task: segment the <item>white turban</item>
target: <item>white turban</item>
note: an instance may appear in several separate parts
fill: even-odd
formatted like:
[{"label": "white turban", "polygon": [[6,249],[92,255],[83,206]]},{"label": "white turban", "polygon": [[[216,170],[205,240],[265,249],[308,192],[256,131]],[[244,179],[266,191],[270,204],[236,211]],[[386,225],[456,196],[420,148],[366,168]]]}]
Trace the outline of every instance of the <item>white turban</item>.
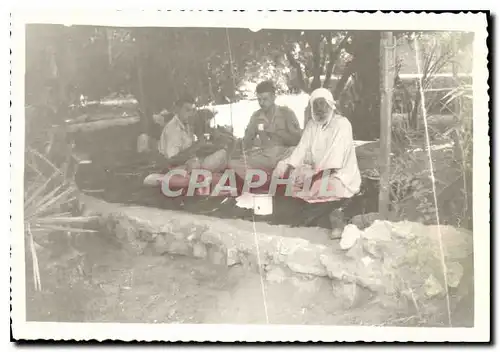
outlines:
[{"label": "white turban", "polygon": [[319,98],[324,98],[325,100],[332,109],[332,116],[336,104],[332,94],[328,89],[324,88],[318,88],[312,92],[310,96],[309,103],[311,111],[311,115],[312,119],[316,121],[315,115],[313,109],[313,101]]}]

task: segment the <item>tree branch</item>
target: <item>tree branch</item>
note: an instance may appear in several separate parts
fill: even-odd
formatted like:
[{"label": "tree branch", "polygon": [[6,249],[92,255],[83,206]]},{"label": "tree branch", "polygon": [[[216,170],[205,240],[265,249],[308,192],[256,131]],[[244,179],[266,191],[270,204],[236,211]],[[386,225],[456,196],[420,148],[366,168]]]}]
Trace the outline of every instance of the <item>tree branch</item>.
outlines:
[{"label": "tree branch", "polygon": [[304,75],[302,71],[302,69],[299,63],[294,57],[290,50],[285,53],[287,59],[292,67],[297,71],[297,75],[299,86],[301,90],[306,91],[307,89],[304,79]]},{"label": "tree branch", "polygon": [[334,93],[334,100],[338,100],[343,90],[345,85],[355,70],[355,62],[356,58],[353,58],[346,66],[342,76],[340,80],[337,82]]},{"label": "tree branch", "polygon": [[346,47],[348,43],[349,36],[348,33],[334,51],[331,42],[332,38],[332,34],[330,32],[329,37],[330,49],[328,65],[327,66],[325,75],[325,79],[323,83],[323,87],[328,88],[330,84],[335,65],[339,58],[342,50]]}]

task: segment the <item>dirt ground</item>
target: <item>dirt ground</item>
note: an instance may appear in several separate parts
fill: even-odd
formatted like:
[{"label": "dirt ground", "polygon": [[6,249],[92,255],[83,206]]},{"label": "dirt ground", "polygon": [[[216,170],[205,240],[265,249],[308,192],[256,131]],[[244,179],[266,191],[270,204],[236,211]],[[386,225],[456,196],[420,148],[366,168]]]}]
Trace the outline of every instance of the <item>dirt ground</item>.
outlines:
[{"label": "dirt ground", "polygon": [[[27,321],[85,322],[176,323],[305,324],[344,325],[418,325],[443,325],[441,321],[430,322],[421,320],[412,311],[384,308],[372,299],[365,299],[356,308],[344,309],[341,301],[334,296],[331,281],[324,279],[317,290],[300,289],[289,283],[280,284],[263,281],[266,300],[263,299],[262,283],[259,274],[237,267],[228,268],[209,264],[205,261],[179,256],[131,256],[117,244],[98,234],[86,235],[75,242],[81,255],[80,260],[58,260],[51,263],[64,262],[64,267],[50,264],[43,269],[41,275],[43,291],[34,292],[31,271],[27,270]],[[469,311],[456,318],[459,325],[470,325],[472,316]],[[32,265],[27,260],[27,268]]]}]

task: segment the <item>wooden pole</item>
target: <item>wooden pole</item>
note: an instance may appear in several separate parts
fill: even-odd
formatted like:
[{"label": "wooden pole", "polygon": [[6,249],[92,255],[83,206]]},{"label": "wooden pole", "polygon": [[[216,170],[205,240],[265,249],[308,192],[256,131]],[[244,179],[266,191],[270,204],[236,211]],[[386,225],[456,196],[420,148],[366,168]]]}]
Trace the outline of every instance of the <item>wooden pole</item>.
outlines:
[{"label": "wooden pole", "polygon": [[380,62],[381,78],[381,94],[380,125],[380,144],[379,167],[380,180],[379,197],[379,212],[382,217],[387,219],[389,215],[390,193],[390,165],[391,143],[392,117],[392,91],[394,79],[395,67],[395,45],[392,32],[383,32],[380,41],[380,50],[381,58]]},{"label": "wooden pole", "polygon": [[144,44],[147,38],[143,32],[138,28],[136,36],[136,49],[135,58],[137,74],[138,91],[139,95],[138,99],[140,108],[142,112],[140,124],[141,122],[142,133],[150,133],[151,122],[152,116],[150,116],[150,111],[147,99],[145,85],[145,71],[144,73],[146,50],[149,48]]},{"label": "wooden pole", "polygon": [[107,28],[105,29],[106,33],[106,41],[107,47],[108,65],[111,67],[113,63],[113,50],[112,46],[113,44],[113,33],[114,33],[112,28]]},{"label": "wooden pole", "polygon": [[[453,54],[452,67],[453,82],[455,86],[454,88],[460,86],[458,75],[458,66],[457,62],[458,50],[458,33],[451,33],[451,49]],[[460,115],[461,109],[458,98],[452,101],[452,106],[454,118],[459,121],[461,120]]]}]

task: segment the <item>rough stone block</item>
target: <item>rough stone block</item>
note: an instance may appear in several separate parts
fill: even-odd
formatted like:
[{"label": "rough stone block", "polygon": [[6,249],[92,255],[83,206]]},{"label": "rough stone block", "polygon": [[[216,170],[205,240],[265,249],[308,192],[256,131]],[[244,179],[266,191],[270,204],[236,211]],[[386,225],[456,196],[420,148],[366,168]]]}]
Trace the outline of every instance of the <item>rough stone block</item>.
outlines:
[{"label": "rough stone block", "polygon": [[227,260],[227,255],[226,251],[216,246],[211,246],[208,250],[208,257],[210,262],[217,265],[222,265],[226,266],[227,265],[226,258]]},{"label": "rough stone block", "polygon": [[302,293],[315,293],[319,291],[321,289],[323,281],[322,282],[323,278],[317,277],[315,277],[311,279],[306,279],[295,277],[291,277],[289,280],[298,291]]},{"label": "rough stone block", "polygon": [[120,241],[124,241],[131,242],[135,241],[137,232],[138,232],[137,228],[127,219],[122,217],[123,218],[118,219],[117,224],[116,222],[115,232],[117,237]]},{"label": "rough stone block", "polygon": [[332,278],[339,280],[342,280],[344,276],[346,267],[343,262],[342,258],[334,259],[334,257],[330,255],[320,255],[320,261],[321,263],[325,268],[329,277]]},{"label": "rough stone block", "polygon": [[202,243],[213,245],[219,245],[223,243],[222,239],[221,234],[213,231],[208,230],[200,234],[200,239]]},{"label": "rough stone block", "polygon": [[463,229],[459,229],[446,225],[430,225],[425,228],[426,232],[417,235],[421,235],[427,237],[432,246],[434,252],[440,256],[439,241],[439,237],[441,237],[445,255],[448,260],[460,260],[469,257],[473,252],[473,237],[470,231]]},{"label": "rough stone block", "polygon": [[374,212],[372,213],[362,214],[352,217],[350,223],[356,226],[360,229],[362,230],[372,225],[375,220],[382,220],[382,218],[381,214]]},{"label": "rough stone block", "polygon": [[382,246],[379,245],[376,241],[372,240],[363,240],[362,243],[364,251],[369,254],[375,258],[379,258],[379,259],[384,257],[384,252]]},{"label": "rough stone block", "polygon": [[[398,238],[403,239],[411,240],[411,239],[415,238],[415,233],[419,231],[415,231],[416,226],[416,223],[415,223],[408,221],[399,221],[401,222],[392,223],[392,235],[393,235]],[[417,224],[420,228],[425,226],[421,224]]]},{"label": "rough stone block", "polygon": [[127,252],[128,252],[134,255],[139,255],[143,254],[148,246],[148,243],[146,242],[132,241],[134,242],[128,242],[123,244],[123,245]]},{"label": "rough stone block", "polygon": [[457,262],[454,262],[447,264],[447,282],[449,287],[456,288],[459,286],[464,273],[464,270],[461,264]]},{"label": "rough stone block", "polygon": [[188,243],[182,240],[175,240],[170,243],[168,250],[169,253],[189,256],[192,252],[192,250]]},{"label": "rough stone block", "polygon": [[330,239],[335,240],[341,239],[342,235],[343,229],[340,229],[336,228],[338,229],[333,229],[330,234]]},{"label": "rough stone block", "polygon": [[270,269],[266,274],[266,280],[273,283],[278,283],[278,284],[282,283],[287,280],[288,276],[284,269],[278,266],[275,266],[270,268]]},{"label": "rough stone block", "polygon": [[433,274],[431,274],[427,279],[424,284],[423,287],[425,294],[428,298],[431,298],[442,295],[445,292],[443,287]]},{"label": "rough stone block", "polygon": [[205,244],[201,243],[196,243],[194,244],[193,245],[193,256],[197,258],[205,259],[207,257],[208,253]]},{"label": "rough stone block", "polygon": [[357,260],[361,260],[365,255],[365,253],[363,249],[363,245],[361,240],[359,238],[352,247],[346,252],[346,256],[353,259]]},{"label": "rough stone block", "polygon": [[227,266],[231,266],[242,263],[240,258],[238,249],[233,247],[234,248],[228,248],[227,251],[227,258],[226,260]]},{"label": "rough stone block", "polygon": [[292,252],[288,254],[286,261],[287,266],[293,271],[298,273],[307,274],[311,274],[319,276],[326,276],[327,274],[326,268],[321,264],[319,257],[320,253],[314,250],[314,247],[310,248],[302,248],[298,247]]},{"label": "rough stone block", "polygon": [[154,248],[154,252],[160,255],[168,252],[169,248],[169,245],[164,235],[160,234],[155,237],[153,248]]},{"label": "rough stone block", "polygon": [[342,234],[341,240],[340,243],[340,248],[344,250],[350,249],[361,237],[363,233],[354,225],[350,224],[345,227],[345,228]]},{"label": "rough stone block", "polygon": [[384,221],[376,220],[371,226],[364,230],[361,236],[365,239],[379,241],[391,241],[391,236],[392,228],[388,222]]},{"label": "rough stone block", "polygon": [[355,283],[348,283],[341,281],[336,280],[332,280],[332,288],[333,294],[336,299],[340,300],[344,309],[348,309],[355,308],[361,301],[362,295],[361,293],[362,289]]}]

